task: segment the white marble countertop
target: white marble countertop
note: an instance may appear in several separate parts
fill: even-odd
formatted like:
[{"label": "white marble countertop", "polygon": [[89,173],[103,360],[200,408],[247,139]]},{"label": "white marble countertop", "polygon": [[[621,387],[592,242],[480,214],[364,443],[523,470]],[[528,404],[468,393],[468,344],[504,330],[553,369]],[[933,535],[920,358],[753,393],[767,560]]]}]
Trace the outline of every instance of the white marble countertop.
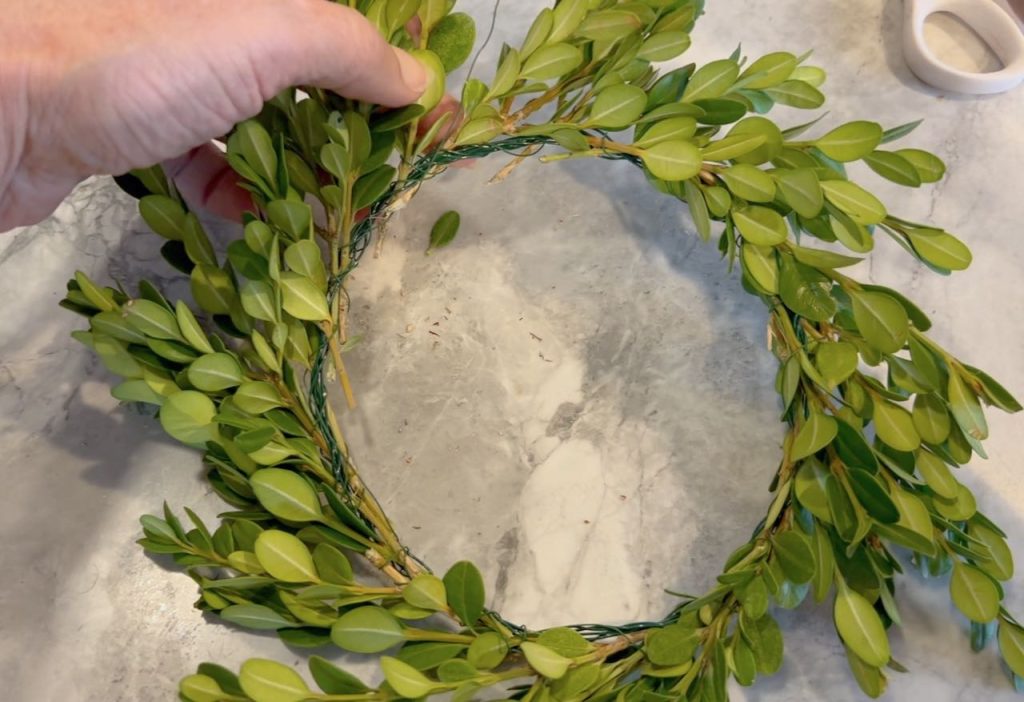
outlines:
[{"label": "white marble countertop", "polygon": [[[379,257],[367,259],[355,278],[355,329],[367,338],[352,367],[362,408],[347,418],[361,466],[415,550],[438,569],[467,556],[485,571],[493,604],[511,619],[539,626],[586,620],[620,621],[661,615],[672,602],[662,589],[700,590],[762,514],[781,435],[760,306],[743,292],[710,246],[700,245],[679,202],[654,194],[637,172],[622,164],[527,165],[501,186],[482,186],[500,163],[486,161],[430,185],[391,228]],[[82,322],[56,307],[66,279],[79,267],[95,278],[133,283],[143,276],[177,287],[129,201],[104,178],[86,183],[45,223],[0,237],[0,673],[6,701],[172,699],[177,680],[204,659],[235,666],[254,654],[297,663],[301,657],[275,640],[211,622],[191,607],[196,591],[187,577],[163,570],[134,544],[139,514],[158,510],[162,500],[212,516],[221,506],[201,481],[198,455],[171,442],[152,419],[121,407],[109,395],[110,376],[68,334]],[[950,176],[938,186],[909,191],[877,184],[893,212],[939,222],[968,241],[976,258],[971,269],[946,280],[929,272],[883,241],[860,274],[910,293],[936,321],[936,338],[1019,393],[1024,392],[1022,274],[1024,270],[1024,91],[982,99],[938,95],[914,80],[902,62],[898,42],[902,12],[899,0],[714,0],[696,32],[692,56],[704,61],[729,54],[740,40],[751,56],[774,50],[816,50],[815,61],[829,71],[830,120],[870,117],[890,126],[926,117],[909,143],[934,150],[948,162]],[[912,673],[892,676],[889,700],[1015,700],[993,649],[974,656],[942,583],[924,583],[911,574],[898,582],[904,627],[893,633],[894,654]],[[787,655],[783,671],[734,700],[859,700],[826,608],[806,605],[783,616]],[[1014,552],[1024,564],[1023,418],[994,414],[988,461],[973,464],[964,478],[988,514],[1008,531]],[[506,2],[481,70],[490,70],[501,39],[521,36],[541,1]],[[453,247],[424,258],[425,235],[437,214],[455,205],[463,212],[463,230]],[[986,64],[984,56],[955,46],[943,22],[931,30],[954,60]],[[1021,578],[1007,590],[1010,610],[1024,614]],[[466,0],[460,4],[483,20],[491,2]]]}]

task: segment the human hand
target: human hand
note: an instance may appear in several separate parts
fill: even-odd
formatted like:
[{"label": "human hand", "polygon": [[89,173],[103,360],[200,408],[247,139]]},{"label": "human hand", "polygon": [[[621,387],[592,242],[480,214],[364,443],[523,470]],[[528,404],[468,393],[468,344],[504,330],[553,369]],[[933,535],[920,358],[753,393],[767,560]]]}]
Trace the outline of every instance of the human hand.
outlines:
[{"label": "human hand", "polygon": [[0,30],[4,56],[0,63],[0,231],[38,221],[50,214],[77,183],[91,174],[116,174],[162,161],[187,201],[229,217],[251,206],[244,191],[237,187],[225,160],[210,140],[226,133],[236,123],[257,114],[266,100],[290,85],[315,85],[349,97],[395,107],[417,100],[428,79],[423,68],[413,57],[388,45],[373,26],[354,10],[326,0],[191,0],[185,4],[159,0],[105,0],[99,4],[69,0],[7,0]]}]

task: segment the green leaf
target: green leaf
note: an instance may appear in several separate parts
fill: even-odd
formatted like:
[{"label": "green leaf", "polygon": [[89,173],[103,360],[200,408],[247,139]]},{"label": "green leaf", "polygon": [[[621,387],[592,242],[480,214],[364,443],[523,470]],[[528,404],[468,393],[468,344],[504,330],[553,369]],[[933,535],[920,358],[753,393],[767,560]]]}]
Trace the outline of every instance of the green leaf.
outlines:
[{"label": "green leaf", "polygon": [[163,306],[149,300],[137,299],[128,302],[123,308],[126,319],[133,327],[143,334],[156,339],[177,340],[183,340],[174,315]]},{"label": "green leaf", "polygon": [[379,653],[405,640],[402,626],[396,618],[384,609],[374,606],[366,606],[351,610],[342,615],[331,628],[331,638],[334,643],[345,650],[358,653]]},{"label": "green leaf", "polygon": [[309,658],[309,670],[317,684],[325,693],[336,695],[359,694],[370,690],[363,682],[353,675],[343,670],[324,658],[314,655]]},{"label": "green leaf", "polygon": [[988,438],[988,428],[985,416],[977,397],[967,385],[958,372],[954,371],[949,374],[948,393],[949,407],[956,422],[966,435],[980,441]]},{"label": "green leaf", "polygon": [[999,612],[1000,594],[997,586],[989,576],[974,566],[955,562],[950,580],[950,592],[954,605],[970,620],[982,623],[994,620]]},{"label": "green leaf", "polygon": [[242,306],[246,313],[256,319],[267,321],[275,321],[280,317],[275,300],[274,290],[269,283],[262,281],[246,281],[242,286],[240,297]]},{"label": "green leaf", "polygon": [[824,526],[819,523],[815,529],[815,533],[812,539],[812,546],[816,566],[815,573],[812,583],[815,601],[821,603],[826,598],[833,584],[835,567],[835,556],[832,544]]},{"label": "green leaf", "polygon": [[593,650],[593,645],[577,632],[567,627],[558,627],[542,631],[535,642],[567,658],[575,658],[585,655]]},{"label": "green leaf", "polygon": [[301,523],[322,520],[322,513],[320,503],[316,491],[305,479],[293,471],[279,468],[266,468],[257,471],[250,476],[250,484],[259,502],[268,512],[283,520]]},{"label": "green leaf", "polygon": [[233,396],[235,404],[241,410],[253,415],[260,415],[276,407],[282,407],[285,403],[274,386],[265,381],[250,381],[240,385]]},{"label": "green leaf", "polygon": [[284,259],[290,270],[310,279],[319,290],[326,291],[327,287],[327,278],[320,249],[313,240],[303,239],[288,246],[284,255]]},{"label": "green leaf", "polygon": [[520,74],[520,78],[542,81],[546,81],[563,76],[577,68],[583,61],[583,55],[579,48],[567,43],[552,43],[540,49],[526,60]]},{"label": "green leaf", "polygon": [[815,363],[822,376],[829,381],[833,388],[846,380],[856,371],[860,360],[856,346],[847,342],[820,343],[815,354]]},{"label": "green leaf", "polygon": [[931,489],[938,495],[949,500],[955,500],[959,491],[959,484],[946,463],[935,455],[922,449],[916,452],[916,467],[921,476]]},{"label": "green leaf", "polygon": [[245,161],[269,186],[276,182],[278,165],[277,154],[270,136],[266,129],[256,120],[248,120],[238,125],[233,135],[229,140],[229,152],[235,151],[232,147],[237,147],[237,152]]},{"label": "green leaf", "polygon": [[895,153],[884,151],[876,151],[864,158],[865,163],[877,174],[895,183],[909,187],[919,187],[922,183],[921,178],[911,162]]},{"label": "green leaf", "polygon": [[205,265],[197,265],[192,271],[190,278],[192,296],[203,310],[212,314],[229,314],[237,296],[233,282],[225,271],[217,267]]},{"label": "green leaf", "polygon": [[142,198],[139,202],[139,211],[146,224],[157,234],[171,240],[183,241],[185,234],[185,222],[186,212],[178,201],[164,195],[149,195]]},{"label": "green leaf", "polygon": [[778,293],[779,277],[779,270],[774,249],[769,247],[759,247],[748,243],[741,246],[741,258],[744,269],[758,285],[768,293],[773,294]]},{"label": "green leaf", "polygon": [[505,659],[509,651],[508,642],[498,632],[488,631],[476,637],[470,645],[466,655],[468,662],[480,670],[490,670],[500,665]]},{"label": "green leaf", "polygon": [[771,202],[775,197],[776,183],[767,173],[752,165],[746,164],[737,164],[720,172],[719,176],[726,184],[731,192],[739,197],[752,202]]},{"label": "green leaf", "polygon": [[930,153],[922,150],[914,149],[904,149],[893,152],[897,155],[903,158],[911,163],[917,171],[923,183],[932,183],[940,181],[944,177],[946,168],[942,160]]},{"label": "green leaf", "polygon": [[703,164],[701,150],[691,142],[678,140],[671,140],[659,143],[649,148],[642,150],[641,157],[646,167],[655,177],[668,181],[684,181],[699,174]]},{"label": "green leaf", "polygon": [[188,378],[190,383],[199,390],[206,392],[217,392],[237,386],[243,382],[245,378],[241,367],[236,359],[229,353],[210,353],[199,357],[188,367]]},{"label": "green leaf", "polygon": [[821,211],[824,206],[824,197],[822,188],[814,169],[808,168],[784,169],[773,173],[780,193],[787,204],[802,217],[809,218],[816,217]]},{"label": "green leaf", "polygon": [[684,53],[691,45],[690,35],[686,32],[680,31],[667,31],[652,35],[642,44],[637,54],[637,58],[644,61],[658,62],[669,61]]},{"label": "green leaf", "polygon": [[672,666],[679,665],[691,660],[700,642],[696,631],[679,625],[674,625],[651,631],[646,638],[644,645],[644,653],[651,663],[661,666]]},{"label": "green leaf", "polygon": [[751,116],[743,119],[733,126],[729,133],[729,137],[748,136],[757,136],[764,137],[764,143],[752,151],[735,158],[738,162],[758,165],[766,163],[777,157],[782,150],[783,136],[778,126],[766,118],[757,116]]},{"label": "green leaf", "polygon": [[826,321],[836,314],[837,304],[830,292],[831,282],[814,269],[797,262],[789,255],[780,255],[780,295],[788,308],[811,321]]},{"label": "green leaf", "polygon": [[447,607],[445,585],[440,578],[428,573],[424,573],[416,576],[402,588],[402,597],[409,604],[422,609],[438,611],[444,611]]},{"label": "green leaf", "polygon": [[769,614],[754,621],[753,626],[745,626],[746,619],[741,617],[741,626],[757,661],[757,669],[760,674],[771,675],[777,672],[782,664],[784,652],[784,643],[780,628],[774,618]]},{"label": "green leaf", "polygon": [[779,85],[764,90],[777,103],[800,109],[816,109],[824,104],[825,98],[823,94],[813,86],[801,80],[787,80]]},{"label": "green leaf", "polygon": [[639,18],[634,13],[616,10],[604,10],[589,14],[579,26],[576,31],[577,35],[591,40],[605,42],[613,42],[618,41],[638,32],[642,26]]},{"label": "green leaf", "polygon": [[372,205],[382,198],[387,192],[395,178],[396,170],[393,166],[385,164],[360,177],[353,188],[353,207],[357,211]]},{"label": "green leaf", "polygon": [[914,425],[923,440],[929,443],[937,445],[941,444],[948,438],[951,428],[951,422],[949,414],[941,398],[932,394],[923,395],[919,394],[915,398],[912,414]]},{"label": "green leaf", "polygon": [[465,63],[472,51],[476,37],[476,29],[475,22],[469,14],[459,12],[450,14],[442,18],[430,31],[427,48],[439,56],[446,73],[451,73]]},{"label": "green leaf", "polygon": [[417,699],[427,696],[440,686],[427,678],[413,667],[396,658],[386,657],[381,658],[380,664],[386,681],[398,694],[407,699]]},{"label": "green leaf", "polygon": [[397,657],[417,670],[423,671],[434,668],[467,650],[465,644],[434,642],[407,644],[401,648]]},{"label": "green leaf", "polygon": [[165,431],[174,438],[183,443],[194,446],[203,446],[209,441],[213,440],[216,434],[216,425],[213,421],[216,414],[216,406],[205,394],[193,391],[182,391],[172,395],[165,400],[160,411],[160,422]]},{"label": "green leaf", "polygon": [[183,336],[187,343],[197,350],[203,353],[213,353],[214,349],[210,344],[208,339],[192,312],[184,302],[180,300],[176,302],[176,320]]},{"label": "green leaf", "polygon": [[275,579],[291,583],[314,582],[318,580],[312,557],[306,545],[294,535],[280,530],[269,529],[264,531],[257,537],[254,548],[255,553],[261,565]]},{"label": "green leaf", "polygon": [[856,468],[848,471],[849,482],[857,499],[872,518],[883,524],[893,524],[899,521],[900,517],[899,509],[891,498],[883,483],[871,473],[864,469]]},{"label": "green leaf", "polygon": [[917,228],[905,228],[907,236],[917,254],[928,263],[936,267],[944,269],[958,271],[967,269],[972,261],[972,254],[966,245],[954,236],[941,230]]},{"label": "green leaf", "polygon": [[1011,670],[1015,675],[1024,677],[1024,629],[1010,623],[1004,619],[999,622],[998,640],[1001,655]]},{"label": "green leaf", "polygon": [[774,535],[772,541],[773,551],[787,579],[795,584],[801,584],[809,582],[813,578],[815,571],[815,565],[814,556],[809,539],[801,532],[793,529]]},{"label": "green leaf", "polygon": [[857,592],[840,582],[840,589],[835,598],[834,619],[837,629],[844,642],[857,657],[869,665],[876,667],[886,666],[891,658],[889,643],[882,621],[870,602]]},{"label": "green leaf", "polygon": [[785,220],[775,211],[765,207],[751,206],[741,209],[733,210],[733,219],[743,238],[751,243],[761,246],[773,246],[788,240],[788,230]]},{"label": "green leaf", "polygon": [[325,294],[307,277],[294,273],[286,272],[281,275],[281,286],[284,310],[298,319],[309,321],[324,321],[329,319],[330,315]]},{"label": "green leaf", "polygon": [[884,353],[895,353],[904,347],[909,335],[909,318],[903,306],[895,299],[887,294],[875,292],[851,292],[850,296],[853,306],[854,319],[860,332],[867,342]]},{"label": "green leaf", "polygon": [[248,604],[246,605],[232,605],[223,609],[218,613],[220,617],[230,622],[246,628],[257,630],[275,630],[287,627],[295,627],[295,622],[286,619],[270,608],[262,605]]},{"label": "green leaf", "polygon": [[838,127],[816,141],[815,146],[833,160],[845,163],[859,160],[872,153],[880,145],[883,135],[883,129],[878,123],[863,121],[856,121]]},{"label": "green leaf", "polygon": [[239,682],[244,692],[255,702],[300,702],[310,696],[311,692],[299,674],[289,667],[271,660],[261,659],[251,659],[243,663],[240,671]]},{"label": "green leaf", "polygon": [[312,215],[311,208],[306,203],[289,200],[274,200],[267,205],[267,214],[270,221],[294,239],[298,239],[310,236],[312,221]]},{"label": "green leaf", "polygon": [[[707,161],[718,161],[737,160],[755,151],[765,144],[767,138],[762,134],[744,134],[732,134],[716,141],[711,142],[703,148],[703,158]],[[748,167],[753,164],[745,163]],[[772,189],[774,193],[774,183]]]},{"label": "green leaf", "polygon": [[711,62],[700,68],[693,74],[683,94],[682,100],[686,102],[692,102],[703,99],[716,98],[726,94],[735,83],[739,75],[739,64],[730,58]]},{"label": "green leaf", "polygon": [[451,243],[457,235],[461,222],[461,217],[457,211],[452,210],[446,212],[441,215],[432,227],[428,251],[439,248],[443,248]]},{"label": "green leaf", "polygon": [[978,567],[989,575],[1001,581],[1008,581],[1012,579],[1014,572],[1014,566],[1012,553],[1007,544],[1005,538],[994,530],[980,523],[972,522],[969,531],[970,535],[984,544],[991,556],[991,560],[979,562]]},{"label": "green leaf", "polygon": [[873,699],[877,699],[885,692],[887,685],[887,680],[880,668],[869,665],[859,658],[849,647],[845,647],[848,664],[858,685],[864,694]]},{"label": "green leaf", "polygon": [[1024,408],[1014,396],[992,377],[980,369],[965,365],[964,367],[981,387],[984,395],[989,403],[1009,413],[1019,412]]},{"label": "green leaf", "polygon": [[920,438],[914,425],[912,417],[905,409],[881,398],[876,398],[873,404],[873,419],[878,437],[887,445],[899,451],[907,452],[916,450],[920,445]]},{"label": "green leaf", "polygon": [[544,677],[550,679],[559,679],[565,675],[572,661],[544,646],[533,642],[525,642],[521,644],[521,649],[531,667]]},{"label": "green leaf", "polygon": [[901,125],[885,131],[883,135],[882,144],[889,143],[900,139],[910,134],[919,126],[923,123],[923,119]]},{"label": "green leaf", "polygon": [[830,416],[813,411],[797,432],[790,453],[791,461],[797,461],[812,455],[831,443],[836,436],[838,429],[836,420]]},{"label": "green leaf", "polygon": [[[543,8],[534,20],[524,39],[523,43],[518,53],[524,57],[528,57],[545,43],[551,35],[554,23],[554,15],[551,8]],[[568,4],[563,2],[561,5]]]},{"label": "green leaf", "polygon": [[642,114],[646,105],[647,97],[646,93],[639,87],[625,84],[618,84],[602,90],[597,96],[592,107],[588,120],[584,126],[588,128],[593,127],[612,130],[625,128],[633,124]]},{"label": "green leaf", "polygon": [[548,43],[560,42],[572,35],[583,20],[588,10],[588,0],[563,0],[554,8],[550,33],[547,39]]},{"label": "green leaf", "polygon": [[179,693],[189,702],[219,702],[227,695],[214,678],[207,675],[193,674],[181,680],[179,684]]},{"label": "green leaf", "polygon": [[471,626],[483,615],[485,603],[485,589],[482,577],[475,565],[468,561],[458,561],[445,574],[443,583],[447,593],[448,604],[466,626]]},{"label": "green leaf", "polygon": [[883,221],[887,216],[886,208],[876,197],[858,185],[849,181],[829,180],[820,184],[828,200],[848,215],[856,222],[863,225],[877,224]]}]

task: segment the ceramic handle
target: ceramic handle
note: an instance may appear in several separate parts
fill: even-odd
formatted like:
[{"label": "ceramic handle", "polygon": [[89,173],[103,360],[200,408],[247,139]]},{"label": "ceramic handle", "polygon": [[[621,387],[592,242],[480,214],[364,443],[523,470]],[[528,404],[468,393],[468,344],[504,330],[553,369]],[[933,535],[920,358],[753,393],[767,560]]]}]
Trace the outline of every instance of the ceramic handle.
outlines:
[{"label": "ceramic handle", "polygon": [[[1013,19],[991,0],[905,0],[904,53],[911,70],[924,82],[944,90],[970,94],[994,94],[1012,89],[1024,80],[1024,36]],[[925,20],[935,12],[947,12],[957,17],[977,33],[989,46],[1003,63],[1004,69],[988,73],[971,73],[954,68],[940,61],[926,44],[924,34]]]}]

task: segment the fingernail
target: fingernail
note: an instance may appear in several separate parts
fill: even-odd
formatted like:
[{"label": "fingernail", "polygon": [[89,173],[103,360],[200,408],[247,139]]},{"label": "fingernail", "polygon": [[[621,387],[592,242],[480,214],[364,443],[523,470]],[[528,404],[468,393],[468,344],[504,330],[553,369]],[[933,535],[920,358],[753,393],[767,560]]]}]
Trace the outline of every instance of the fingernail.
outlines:
[{"label": "fingernail", "polygon": [[421,95],[427,87],[428,77],[425,67],[411,55],[400,49],[393,49],[398,60],[402,79],[407,88],[415,93],[417,97]]}]

